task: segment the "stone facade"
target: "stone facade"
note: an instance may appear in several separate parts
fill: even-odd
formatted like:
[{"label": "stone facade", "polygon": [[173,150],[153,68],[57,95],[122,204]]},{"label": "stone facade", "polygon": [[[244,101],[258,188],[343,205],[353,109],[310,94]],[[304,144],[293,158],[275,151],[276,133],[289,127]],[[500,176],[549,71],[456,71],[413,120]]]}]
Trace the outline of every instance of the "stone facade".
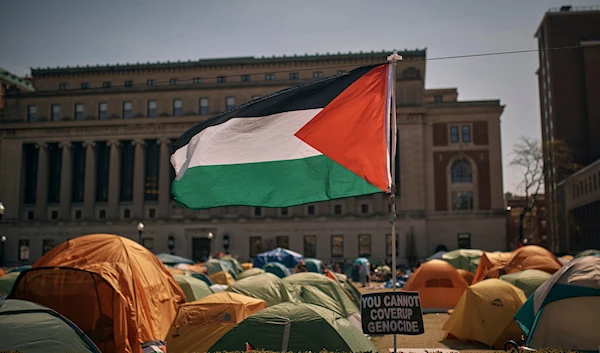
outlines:
[{"label": "stone facade", "polygon": [[[92,233],[115,233],[138,240],[137,223],[144,222],[142,242],[155,253],[170,252],[199,260],[205,255],[227,250],[246,261],[256,253],[279,245],[329,261],[349,262],[362,254],[380,262],[390,258],[391,243],[387,195],[379,194],[279,209],[266,209],[247,207],[224,207],[205,210],[188,210],[177,206],[170,198],[170,184],[173,174],[169,161],[171,142],[190,127],[230,107],[292,85],[342,73],[355,67],[384,62],[388,52],[327,55],[213,59],[187,62],[34,69],[32,73],[35,93],[14,92],[5,97],[5,113],[0,126],[0,199],[7,208],[0,230],[7,238],[5,264],[31,263],[55,245],[69,238]],[[506,233],[502,192],[502,166],[500,142],[500,118],[503,108],[497,100],[460,102],[456,89],[425,89],[425,50],[403,51],[404,60],[397,66],[398,180],[398,249],[400,263],[428,257],[440,243],[452,250],[460,246],[494,250],[506,250]]]}]

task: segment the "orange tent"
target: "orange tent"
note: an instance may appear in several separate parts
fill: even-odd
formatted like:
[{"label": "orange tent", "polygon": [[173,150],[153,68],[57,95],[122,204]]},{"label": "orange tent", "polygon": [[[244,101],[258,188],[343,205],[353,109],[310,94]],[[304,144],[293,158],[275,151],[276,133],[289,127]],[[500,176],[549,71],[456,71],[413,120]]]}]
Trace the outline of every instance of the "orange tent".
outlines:
[{"label": "orange tent", "polygon": [[244,270],[247,270],[253,268],[253,263],[242,263],[241,265]]},{"label": "orange tent", "polygon": [[2,269],[0,267],[0,277],[5,275],[7,273]]},{"label": "orange tent", "polygon": [[468,286],[467,282],[461,276],[452,265],[445,261],[441,260],[430,260],[419,267],[409,278],[402,290],[409,291],[419,291],[422,309],[430,309],[425,311],[444,311],[454,308]]},{"label": "orange tent", "polygon": [[186,302],[184,294],[174,279],[160,261],[147,249],[135,242],[123,237],[107,234],[95,234],[75,238],[61,244],[39,259],[31,269],[21,274],[14,286],[10,298],[27,300],[41,304],[53,309],[72,321],[93,340],[103,353],[119,352],[134,353],[142,353],[141,343],[152,340],[164,340],[171,324],[176,315],[178,304]]},{"label": "orange tent", "polygon": [[469,271],[462,269],[457,269],[457,271],[462,278],[466,281],[468,285],[471,285],[473,281],[474,277],[474,275]]},{"label": "orange tent", "polygon": [[535,245],[530,245],[519,248],[513,252],[513,256],[505,267],[505,272],[508,273],[520,272],[529,269],[534,269],[544,271],[552,274],[559,270],[562,266],[554,254],[542,247]]},{"label": "orange tent", "polygon": [[513,252],[484,252],[480,259],[472,284],[474,284],[485,279],[490,278],[499,278],[501,274],[505,274],[503,271],[504,267],[510,260],[513,255]]}]

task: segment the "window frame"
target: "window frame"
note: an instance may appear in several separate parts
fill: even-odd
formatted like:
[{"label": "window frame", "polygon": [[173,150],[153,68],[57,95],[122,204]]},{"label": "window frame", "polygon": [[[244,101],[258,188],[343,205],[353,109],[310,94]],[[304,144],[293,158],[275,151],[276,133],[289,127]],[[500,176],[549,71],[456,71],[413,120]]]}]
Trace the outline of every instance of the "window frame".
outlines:
[{"label": "window frame", "polygon": [[18,242],[18,250],[17,248],[18,254],[18,260],[21,261],[27,261],[29,260],[31,256],[31,252],[30,243],[29,239],[19,239]]},{"label": "window frame", "polygon": [[266,74],[265,75],[265,81],[275,81],[275,73],[268,73]]},{"label": "window frame", "polygon": [[226,83],[227,80],[225,79],[228,77],[224,76],[217,76],[217,83]]},{"label": "window frame", "polygon": [[[47,239],[42,239],[42,255],[44,255],[53,249],[55,245],[54,239],[50,238],[45,238]],[[47,243],[48,241],[49,245]]]},{"label": "window frame", "polygon": [[[172,116],[176,117],[181,116],[183,116],[183,100],[180,98],[174,98],[172,104]],[[181,103],[180,104],[180,107],[176,107],[177,102]],[[180,111],[179,111],[175,109],[180,109]]]},{"label": "window frame", "polygon": [[[85,107],[84,103],[75,103],[74,106],[74,120],[80,121],[85,119]],[[78,107],[81,107],[81,112],[78,112]],[[81,116],[79,117],[78,118],[78,113],[81,113]]]},{"label": "window frame", "polygon": [[[53,121],[59,121],[61,118],[61,109],[60,104],[51,104],[50,111],[51,109],[50,120]],[[54,108],[58,108],[58,110],[55,114]],[[56,113],[56,117],[55,115]]]},{"label": "window frame", "polygon": [[[210,113],[210,102],[209,98],[205,97],[201,97],[200,99],[199,97],[199,115],[209,115]],[[206,106],[203,106],[203,102],[205,101],[206,102]],[[202,108],[206,108],[205,110]]]},{"label": "window frame", "polygon": [[104,88],[111,88],[112,84],[111,86],[111,81],[103,81],[102,86]]},{"label": "window frame", "polygon": [[[372,254],[372,238],[370,234],[359,234],[357,239],[358,243],[358,257],[370,257]],[[364,238],[368,239],[368,252],[362,252],[362,248],[363,244],[361,243],[361,239],[366,239]]]},{"label": "window frame", "polygon": [[178,85],[179,81],[178,78],[172,78],[169,80],[169,84],[170,86],[174,86]]},{"label": "window frame", "polygon": [[[28,105],[27,108],[27,121],[29,122],[33,122],[37,121],[37,105]],[[35,110],[35,111],[32,115],[31,110],[33,107]]]},{"label": "window frame", "polygon": [[155,82],[156,83],[154,79],[147,79],[146,84],[147,87],[151,87],[155,86]]},{"label": "window frame", "polygon": [[[333,207],[332,214],[336,216],[340,216],[343,215],[343,208],[341,204],[334,204]],[[339,214],[337,211],[338,207],[339,209]]]},{"label": "window frame", "polygon": [[202,77],[195,77],[192,79],[192,83],[198,85],[198,84],[202,84],[203,80]]},{"label": "window frame", "polygon": [[66,83],[59,83],[59,90],[64,91],[62,90],[67,90],[68,88],[68,84]]},{"label": "window frame", "polygon": [[246,74],[240,76],[240,81],[243,82],[250,82],[251,80],[251,79],[250,75]]},{"label": "window frame", "polygon": [[297,72],[290,72],[289,75],[289,80],[299,80],[300,76],[299,78],[299,73]]},{"label": "window frame", "polygon": [[[317,236],[315,235],[304,235],[303,238],[303,254],[305,258],[316,258],[317,256]],[[307,251],[308,247],[307,245],[312,245],[312,249],[309,250],[311,251]],[[310,244],[307,240],[312,238],[313,242],[314,243]]]},{"label": "window frame", "polygon": [[313,74],[313,79],[319,79],[323,78],[323,72],[321,71],[314,71]]},{"label": "window frame", "polygon": [[[309,216],[316,216],[317,214],[317,209],[316,205],[312,204],[314,205],[307,205],[306,210],[306,215]],[[312,213],[310,212],[311,208],[313,209]]]},{"label": "window frame", "polygon": [[[124,101],[122,104],[122,118],[125,119],[129,119],[133,118],[133,105],[132,101]],[[126,109],[126,105],[129,105],[129,109],[127,111]]]},{"label": "window frame", "polygon": [[124,86],[127,87],[133,87],[133,80],[125,80],[124,82]]},{"label": "window frame", "polygon": [[[232,109],[236,107],[235,96],[226,96],[225,99],[225,109],[226,111]],[[233,102],[233,105],[231,105],[230,106],[229,101],[231,98]]]},{"label": "window frame", "polygon": [[[472,141],[472,136],[471,125],[469,124],[462,124],[460,130],[461,137],[460,138],[462,143],[467,144],[471,143]],[[465,127],[467,132],[466,134],[465,132]],[[464,137],[467,136],[467,138]]]},{"label": "window frame", "polygon": [[[277,235],[276,238],[276,247],[285,248],[283,249],[288,249],[290,248],[289,243],[290,236],[288,235]],[[285,241],[281,242],[279,241],[282,240],[285,239]]]},{"label": "window frame", "polygon": [[[147,117],[151,118],[153,117],[157,117],[158,115],[158,103],[156,99],[152,99],[147,101]],[[152,102],[154,103],[155,107],[153,108],[149,107]],[[153,109],[154,109],[154,113],[152,116],[151,111]]]},{"label": "window frame", "polygon": [[[106,102],[99,102],[98,105],[98,119],[107,119],[108,117],[108,103]],[[105,110],[101,110],[102,106],[105,106],[106,108]],[[104,117],[103,115],[102,117],[102,113],[105,113]]]},{"label": "window frame", "polygon": [[83,89],[89,89],[89,82],[81,82],[80,84],[80,88]]},{"label": "window frame", "polygon": [[[331,258],[343,258],[344,256],[344,236],[340,234],[334,234],[330,236],[330,252]],[[334,245],[336,237],[337,238],[339,238],[340,242],[339,247],[340,247],[339,251],[333,251],[336,250],[338,245]]]},{"label": "window frame", "polygon": [[[449,128],[449,142],[452,144],[456,144],[460,143],[460,130],[459,125],[450,125]],[[455,141],[454,138],[454,137],[456,137]]]},{"label": "window frame", "polygon": [[[249,256],[250,258],[254,258],[259,254],[262,252],[262,248],[263,244],[262,240],[262,236],[249,236]],[[257,249],[253,249],[255,245],[254,244],[255,241],[258,241],[258,247]]]}]

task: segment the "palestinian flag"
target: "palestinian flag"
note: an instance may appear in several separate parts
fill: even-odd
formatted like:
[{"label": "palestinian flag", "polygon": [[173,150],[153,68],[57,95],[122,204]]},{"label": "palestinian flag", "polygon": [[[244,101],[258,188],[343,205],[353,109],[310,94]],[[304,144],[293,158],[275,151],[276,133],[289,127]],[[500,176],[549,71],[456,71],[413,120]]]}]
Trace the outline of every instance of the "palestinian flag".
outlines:
[{"label": "palestinian flag", "polygon": [[172,191],[178,203],[192,209],[240,205],[270,207],[284,207],[320,201],[389,191],[391,184],[390,161],[390,86],[392,74],[389,63],[358,68],[348,73],[292,87],[252,101],[200,123],[183,134],[173,145],[171,159],[176,175],[172,185]]}]

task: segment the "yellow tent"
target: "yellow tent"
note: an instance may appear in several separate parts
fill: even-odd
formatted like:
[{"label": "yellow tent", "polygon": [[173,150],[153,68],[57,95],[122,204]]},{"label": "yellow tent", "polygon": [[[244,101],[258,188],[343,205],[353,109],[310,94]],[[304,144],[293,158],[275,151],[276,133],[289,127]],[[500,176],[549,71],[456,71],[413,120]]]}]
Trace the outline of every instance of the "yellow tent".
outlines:
[{"label": "yellow tent", "polygon": [[450,317],[443,327],[444,331],[448,332],[448,336],[467,341],[477,341],[496,349],[501,349],[506,341],[520,339],[523,333],[513,318],[516,313],[527,299],[522,290],[504,281],[497,279],[487,279],[471,286],[467,289],[459,301]]},{"label": "yellow tent", "polygon": [[508,264],[513,256],[513,252],[484,252],[480,259],[474,278],[472,283],[474,284],[480,281],[482,281],[488,278],[499,278],[501,274],[505,274],[503,270],[507,263]]},{"label": "yellow tent", "polygon": [[244,270],[247,270],[253,268],[253,263],[242,263],[241,265]]},{"label": "yellow tent", "polygon": [[265,301],[236,293],[222,292],[210,295],[197,301],[181,305],[166,338],[168,351],[177,353],[192,352],[205,352],[226,333],[245,318],[267,307]]},{"label": "yellow tent", "polygon": [[212,281],[216,284],[221,284],[229,286],[230,285],[234,283],[235,281],[232,276],[228,273],[226,272],[220,271],[209,276]]}]

